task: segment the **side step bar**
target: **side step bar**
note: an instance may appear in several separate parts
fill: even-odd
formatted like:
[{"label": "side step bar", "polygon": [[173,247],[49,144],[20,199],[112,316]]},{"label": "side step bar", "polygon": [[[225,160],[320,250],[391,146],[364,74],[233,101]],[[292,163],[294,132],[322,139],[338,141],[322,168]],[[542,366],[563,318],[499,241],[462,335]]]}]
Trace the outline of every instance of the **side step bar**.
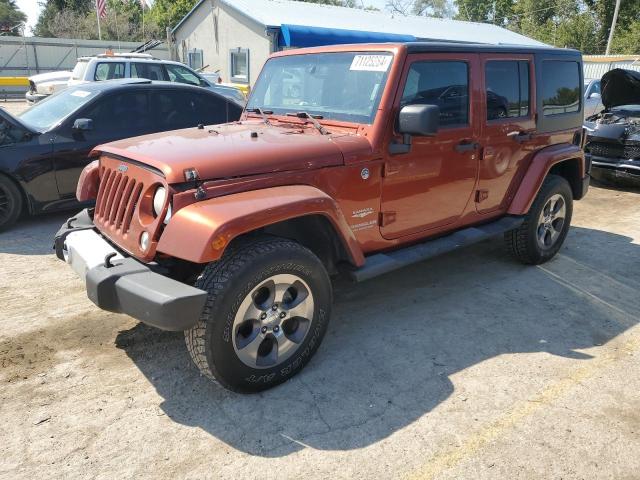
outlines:
[{"label": "side step bar", "polygon": [[366,262],[362,267],[350,270],[347,275],[354,281],[359,282],[373,278],[406,266],[415,263],[479,242],[519,227],[525,221],[523,216],[506,216],[496,221],[482,225],[459,230],[451,234],[418,244],[385,253],[378,253],[367,257]]}]

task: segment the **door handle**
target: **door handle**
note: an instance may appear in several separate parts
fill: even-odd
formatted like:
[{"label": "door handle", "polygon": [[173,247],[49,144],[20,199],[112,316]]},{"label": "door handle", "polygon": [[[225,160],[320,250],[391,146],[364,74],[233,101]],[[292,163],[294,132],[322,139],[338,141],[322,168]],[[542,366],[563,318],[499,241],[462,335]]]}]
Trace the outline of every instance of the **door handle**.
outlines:
[{"label": "door handle", "polygon": [[507,136],[520,143],[526,141],[531,140],[532,136],[531,133],[526,132],[522,131],[514,131],[507,133]]},{"label": "door handle", "polygon": [[479,148],[479,144],[475,142],[468,140],[463,140],[454,147],[456,151],[461,153],[464,152],[476,150]]}]

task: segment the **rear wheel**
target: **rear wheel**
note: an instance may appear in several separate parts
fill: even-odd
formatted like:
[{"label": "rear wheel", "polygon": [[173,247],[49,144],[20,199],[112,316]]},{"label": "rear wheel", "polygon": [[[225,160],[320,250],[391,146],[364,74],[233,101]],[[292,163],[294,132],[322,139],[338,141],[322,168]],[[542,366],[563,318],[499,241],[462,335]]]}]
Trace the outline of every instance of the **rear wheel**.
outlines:
[{"label": "rear wheel", "polygon": [[22,211],[23,201],[21,193],[16,185],[7,177],[0,175],[0,231],[5,230],[12,226],[18,219]]},{"label": "rear wheel", "polygon": [[572,191],[565,178],[554,175],[548,175],[544,182],[523,223],[519,228],[505,233],[505,241],[508,249],[517,259],[526,264],[541,264],[552,258],[560,249],[567,235],[571,221],[573,198]]},{"label": "rear wheel", "polygon": [[210,292],[200,322],[185,332],[187,347],[194,362],[203,374],[232,390],[243,392],[260,391],[281,383],[296,374],[315,353],[326,331],[330,313],[332,297],[330,280],[320,260],[303,246],[289,240],[271,237],[264,237],[250,243],[236,247],[227,252],[220,261],[209,264],[196,282],[196,286]]}]

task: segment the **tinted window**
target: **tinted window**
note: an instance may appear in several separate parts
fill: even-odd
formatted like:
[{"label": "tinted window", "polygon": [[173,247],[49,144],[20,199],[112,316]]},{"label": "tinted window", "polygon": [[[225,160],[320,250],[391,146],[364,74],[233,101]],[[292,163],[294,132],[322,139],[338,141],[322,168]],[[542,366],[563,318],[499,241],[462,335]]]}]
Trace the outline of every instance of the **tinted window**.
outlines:
[{"label": "tinted window", "polygon": [[485,66],[485,79],[487,100],[487,120],[503,118],[528,116],[529,112],[529,64],[525,61],[488,61]]},{"label": "tinted window", "polygon": [[576,112],[580,110],[580,98],[581,90],[579,66],[578,62],[564,61],[543,61],[542,88],[542,94],[543,112],[545,116],[565,113],[570,112]]},{"label": "tinted window", "polygon": [[114,79],[119,79],[124,78],[125,68],[124,63],[108,62],[100,63],[96,65],[94,80],[99,81]]},{"label": "tinted window", "polygon": [[207,125],[223,123],[238,119],[242,109],[238,106],[226,100],[225,98],[214,95],[199,93],[198,95],[197,114],[203,124]]},{"label": "tinted window", "polygon": [[161,64],[149,63],[131,63],[131,78],[143,78],[151,80],[167,80],[163,66]]},{"label": "tinted window", "polygon": [[425,61],[423,62],[414,62],[410,68],[401,102],[402,106],[413,104],[432,104],[440,107],[440,125],[460,125],[468,123],[469,98],[468,91],[468,63],[456,61]]},{"label": "tinted window", "polygon": [[182,83],[199,86],[200,84],[200,79],[192,72],[188,69],[184,67],[177,65],[169,64],[165,65],[169,78],[170,82],[175,82]]},{"label": "tinted window", "polygon": [[138,135],[152,130],[152,123],[148,105],[148,95],[144,92],[124,92],[106,95],[99,99],[85,110],[78,114],[76,118],[88,118],[93,120],[93,130],[98,134],[112,134],[121,133],[130,136]]},{"label": "tinted window", "polygon": [[165,90],[152,93],[152,103],[155,110],[154,115],[159,123],[159,130],[173,130],[195,126],[201,123],[205,124],[222,123],[226,121],[226,106],[223,100],[218,101],[217,97],[211,101],[210,97],[203,95],[199,92]]}]

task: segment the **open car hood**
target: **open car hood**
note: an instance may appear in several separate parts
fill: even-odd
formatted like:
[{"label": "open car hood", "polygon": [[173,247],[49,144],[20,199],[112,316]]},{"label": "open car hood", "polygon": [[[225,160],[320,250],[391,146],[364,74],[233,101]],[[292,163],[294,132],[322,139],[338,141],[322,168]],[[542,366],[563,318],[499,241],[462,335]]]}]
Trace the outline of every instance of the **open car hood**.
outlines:
[{"label": "open car hood", "polygon": [[623,105],[640,104],[640,72],[622,69],[614,69],[604,74],[601,80],[601,97],[603,105],[608,109]]}]

